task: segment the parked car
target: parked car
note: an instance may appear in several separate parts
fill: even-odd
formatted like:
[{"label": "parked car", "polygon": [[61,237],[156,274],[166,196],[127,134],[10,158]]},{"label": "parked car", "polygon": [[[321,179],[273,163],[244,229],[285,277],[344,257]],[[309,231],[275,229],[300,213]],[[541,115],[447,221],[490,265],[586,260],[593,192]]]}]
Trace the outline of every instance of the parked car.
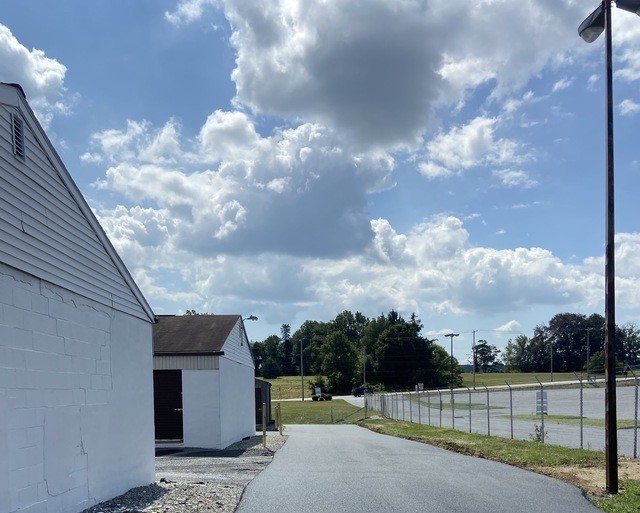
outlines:
[{"label": "parked car", "polygon": [[354,397],[358,397],[362,396],[366,394],[371,394],[372,390],[368,387],[364,386],[359,386],[361,387],[356,387],[352,389],[352,393]]}]

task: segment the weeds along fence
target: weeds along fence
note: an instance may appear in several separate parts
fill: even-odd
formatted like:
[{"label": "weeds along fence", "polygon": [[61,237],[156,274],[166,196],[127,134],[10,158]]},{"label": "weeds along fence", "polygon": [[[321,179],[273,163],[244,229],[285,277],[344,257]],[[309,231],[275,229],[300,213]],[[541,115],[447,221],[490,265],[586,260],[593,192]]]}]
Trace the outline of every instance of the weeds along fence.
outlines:
[{"label": "weeds along fence", "polygon": [[[364,397],[366,407],[386,418],[513,439],[526,439],[563,446],[597,450],[604,450],[605,442],[604,434],[605,390],[603,380],[587,381],[576,376],[576,382],[559,384],[555,383],[539,383],[535,385],[506,385],[498,387],[443,389],[369,394]],[[630,378],[618,381],[616,392],[617,400],[619,454],[638,459],[638,416],[640,376],[635,374]]]}]

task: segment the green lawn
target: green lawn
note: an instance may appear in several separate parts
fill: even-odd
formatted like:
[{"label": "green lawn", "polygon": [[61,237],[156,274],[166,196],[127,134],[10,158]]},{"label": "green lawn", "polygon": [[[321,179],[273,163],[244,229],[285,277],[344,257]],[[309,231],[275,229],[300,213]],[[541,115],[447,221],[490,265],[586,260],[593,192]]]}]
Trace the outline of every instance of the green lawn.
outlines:
[{"label": "green lawn", "polygon": [[337,399],[330,401],[311,401],[310,399],[303,401],[284,401],[279,403],[281,406],[283,424],[322,424],[355,423],[361,420],[365,417],[363,408],[359,408],[350,404],[343,400]]},{"label": "green lawn", "polygon": [[[284,376],[273,379],[269,379],[259,378],[272,384],[271,393],[272,400],[291,399],[301,399],[301,376]],[[305,399],[310,397],[311,393],[308,386],[309,382],[315,379],[315,376],[304,376],[304,393]]]}]

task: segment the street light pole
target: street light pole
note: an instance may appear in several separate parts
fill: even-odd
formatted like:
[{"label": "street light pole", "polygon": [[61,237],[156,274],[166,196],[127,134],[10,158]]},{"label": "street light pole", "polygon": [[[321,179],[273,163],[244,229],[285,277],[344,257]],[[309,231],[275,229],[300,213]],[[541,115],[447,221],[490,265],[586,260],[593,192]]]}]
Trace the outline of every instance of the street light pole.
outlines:
[{"label": "street light pole", "polygon": [[615,361],[615,289],[614,236],[615,232],[614,217],[614,166],[613,107],[612,52],[611,7],[611,0],[605,0],[604,5],[605,16],[606,106],[607,118],[606,141],[606,239],[605,272],[605,379],[606,383],[605,400],[605,435],[606,487],[608,492],[612,494],[618,494],[617,424]]},{"label": "street light pole", "polygon": [[[603,0],[601,4],[582,22],[578,30],[580,36],[588,43],[595,41],[604,30],[605,34],[606,122],[606,237],[605,260],[605,379],[606,383],[605,396],[605,440],[606,488],[610,494],[618,494],[617,441],[615,359],[615,275],[614,252],[615,247],[614,200],[614,144],[613,127],[614,123],[613,108],[612,37],[611,21],[612,15],[612,0]],[[640,15],[640,0],[616,0],[616,7]]]}]

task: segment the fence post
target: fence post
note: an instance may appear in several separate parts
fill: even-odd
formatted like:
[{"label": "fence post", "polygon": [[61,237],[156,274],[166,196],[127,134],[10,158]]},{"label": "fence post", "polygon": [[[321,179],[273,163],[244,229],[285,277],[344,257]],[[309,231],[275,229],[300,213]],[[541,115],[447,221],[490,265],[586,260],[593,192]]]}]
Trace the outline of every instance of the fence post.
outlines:
[{"label": "fence post", "polygon": [[417,393],[418,403],[418,424],[421,424],[421,411],[420,396],[420,392],[418,389]]},{"label": "fence post", "polygon": [[364,419],[368,418],[367,417],[367,410],[369,394],[364,393],[364,410],[365,408],[364,415]]},{"label": "fence post", "polygon": [[505,380],[505,382],[509,389],[510,407],[510,438],[512,439],[514,438],[513,431],[513,406],[512,389],[511,385],[507,382]]},{"label": "fence post", "polygon": [[403,393],[401,394],[402,402],[402,411],[403,415],[402,420],[405,421],[405,394]]},{"label": "fence post", "polygon": [[439,399],[439,427],[442,427],[442,408],[443,410],[442,395],[440,389],[438,389]]},{"label": "fence post", "polygon": [[267,444],[266,440],[267,438],[266,432],[267,414],[267,407],[266,403],[262,403],[262,432],[263,430],[262,438],[262,442],[263,448],[265,448],[266,450]]},{"label": "fence post", "polygon": [[486,391],[487,403],[487,435],[490,436],[490,403],[489,390],[486,384],[485,383],[484,387]]},{"label": "fence post", "polygon": [[279,433],[282,437],[283,431],[282,413],[281,410],[281,403],[278,403],[277,405],[278,423],[278,427]]},{"label": "fence post", "polygon": [[583,381],[575,371],[574,374],[578,380],[580,384],[580,392],[579,396],[580,402],[579,412],[580,418],[580,448],[583,449]]},{"label": "fence post", "polygon": [[468,398],[469,418],[469,433],[473,432],[472,431],[472,416],[471,418],[472,410],[472,406],[471,391],[470,389],[467,385],[466,387],[468,391]]},{"label": "fence post", "polygon": [[638,378],[631,368],[629,368],[634,378],[635,393],[634,398],[634,443],[633,456],[635,460],[637,457],[637,442],[638,420]]},{"label": "fence post", "polygon": [[409,395],[409,402],[410,418],[410,422],[413,423],[412,412],[412,397],[411,392],[407,395]]},{"label": "fence post", "polygon": [[540,409],[541,421],[541,442],[544,443],[545,441],[545,436],[544,413],[545,406],[544,395],[544,390],[543,385],[537,377],[536,378],[536,379],[540,385],[541,393]]},{"label": "fence post", "polygon": [[431,396],[430,392],[427,392],[428,402],[428,425],[431,425]]},{"label": "fence post", "polygon": [[450,394],[451,393],[450,401],[452,414],[452,429],[455,429],[455,401],[453,389],[452,387]]}]

